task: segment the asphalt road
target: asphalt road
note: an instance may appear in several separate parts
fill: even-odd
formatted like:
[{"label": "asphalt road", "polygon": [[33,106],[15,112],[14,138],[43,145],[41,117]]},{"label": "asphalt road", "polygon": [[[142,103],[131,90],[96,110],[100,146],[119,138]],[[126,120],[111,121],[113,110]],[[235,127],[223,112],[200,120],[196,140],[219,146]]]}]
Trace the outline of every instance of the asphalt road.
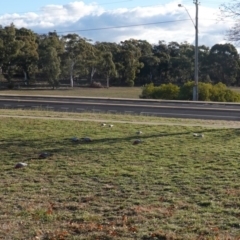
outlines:
[{"label": "asphalt road", "polygon": [[183,118],[226,120],[240,121],[240,104],[216,103],[207,102],[175,101],[146,100],[120,99],[94,98],[59,97],[59,96],[50,97],[36,96],[18,96],[0,95],[0,108],[37,109],[42,109],[66,112],[93,112],[112,113],[137,114],[151,116]]}]

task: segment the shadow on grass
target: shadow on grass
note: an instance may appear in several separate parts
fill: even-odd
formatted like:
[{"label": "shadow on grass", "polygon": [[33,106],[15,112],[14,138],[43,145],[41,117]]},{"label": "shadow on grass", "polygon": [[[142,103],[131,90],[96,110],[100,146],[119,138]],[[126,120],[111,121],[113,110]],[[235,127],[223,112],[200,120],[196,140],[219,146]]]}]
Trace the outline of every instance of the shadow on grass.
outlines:
[{"label": "shadow on grass", "polygon": [[[96,145],[101,144],[120,144],[124,142],[129,142],[130,145],[132,145],[134,140],[140,139],[144,142],[149,140],[153,140],[166,137],[177,136],[185,136],[189,135],[193,133],[192,131],[185,131],[187,132],[165,133],[147,135],[120,137],[113,137],[94,139],[90,142],[72,142],[71,137],[68,139],[65,138],[61,139],[52,138],[46,139],[36,139],[32,140],[22,139],[18,139],[0,140],[0,151],[3,152],[9,150],[14,151],[14,149],[22,149],[24,150],[19,152],[25,152],[25,156],[33,159],[37,157],[37,155],[44,151],[55,154],[59,154],[70,153],[72,154],[89,152],[90,151],[94,151],[106,153],[109,148],[103,148],[99,147],[95,148]],[[207,133],[219,131],[219,129],[206,129],[203,131],[194,131],[194,133],[200,133],[208,134]],[[86,148],[86,144],[87,145],[94,147],[93,149],[89,148],[90,147]],[[33,151],[26,154],[27,149],[24,148],[29,148],[29,151]],[[227,131],[227,129],[223,129],[222,131]]]}]

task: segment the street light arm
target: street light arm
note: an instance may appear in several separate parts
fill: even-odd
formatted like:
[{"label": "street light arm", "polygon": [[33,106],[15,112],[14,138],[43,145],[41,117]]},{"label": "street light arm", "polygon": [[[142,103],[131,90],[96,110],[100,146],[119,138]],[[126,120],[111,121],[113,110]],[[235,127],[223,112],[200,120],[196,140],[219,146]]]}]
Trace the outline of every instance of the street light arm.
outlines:
[{"label": "street light arm", "polygon": [[183,7],[186,11],[193,24],[195,29],[196,29],[196,26],[191,16],[186,7],[181,4],[178,4],[178,7]]}]

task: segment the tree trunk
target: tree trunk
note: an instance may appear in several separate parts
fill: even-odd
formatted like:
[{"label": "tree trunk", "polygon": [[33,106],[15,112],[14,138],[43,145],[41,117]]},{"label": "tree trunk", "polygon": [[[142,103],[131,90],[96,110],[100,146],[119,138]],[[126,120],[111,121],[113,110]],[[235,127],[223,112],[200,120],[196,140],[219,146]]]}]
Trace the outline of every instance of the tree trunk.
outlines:
[{"label": "tree trunk", "polygon": [[73,61],[70,66],[70,85],[73,89],[73,84],[74,86],[73,81],[73,71],[75,63]]},{"label": "tree trunk", "polygon": [[109,88],[109,76],[107,76],[107,88]]},{"label": "tree trunk", "polygon": [[93,82],[93,77],[96,71],[96,68],[94,67],[92,67],[90,77],[90,84],[94,83]]},{"label": "tree trunk", "polygon": [[24,77],[24,81],[25,85],[28,85],[28,82],[27,73],[24,69],[23,71]]},{"label": "tree trunk", "polygon": [[73,89],[73,80],[72,71],[70,74],[70,85]]}]

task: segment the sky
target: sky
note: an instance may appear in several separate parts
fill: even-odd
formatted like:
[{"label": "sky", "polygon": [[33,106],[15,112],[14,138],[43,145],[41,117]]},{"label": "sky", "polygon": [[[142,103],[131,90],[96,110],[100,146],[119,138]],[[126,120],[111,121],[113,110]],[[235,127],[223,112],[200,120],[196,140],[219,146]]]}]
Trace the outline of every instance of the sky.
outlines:
[{"label": "sky", "polygon": [[[195,22],[195,6],[192,0],[99,0],[83,0],[79,1],[55,0],[43,0],[39,1],[27,0],[9,0],[1,2],[0,15],[0,25],[5,26],[14,23],[17,28],[23,27],[28,28],[37,33],[47,33],[50,31],[56,31],[60,36],[69,33],[76,33],[93,41],[120,42],[131,38],[145,40],[153,44],[157,43],[161,40],[168,42],[175,41],[180,43],[186,41],[191,44],[194,44],[195,38],[195,29],[191,17]],[[217,43],[226,43],[226,31],[233,26],[234,22],[229,19],[224,21],[219,21],[219,7],[225,0],[201,0],[199,7],[199,45],[205,45],[210,47]],[[177,7],[181,3],[184,7]]]}]

